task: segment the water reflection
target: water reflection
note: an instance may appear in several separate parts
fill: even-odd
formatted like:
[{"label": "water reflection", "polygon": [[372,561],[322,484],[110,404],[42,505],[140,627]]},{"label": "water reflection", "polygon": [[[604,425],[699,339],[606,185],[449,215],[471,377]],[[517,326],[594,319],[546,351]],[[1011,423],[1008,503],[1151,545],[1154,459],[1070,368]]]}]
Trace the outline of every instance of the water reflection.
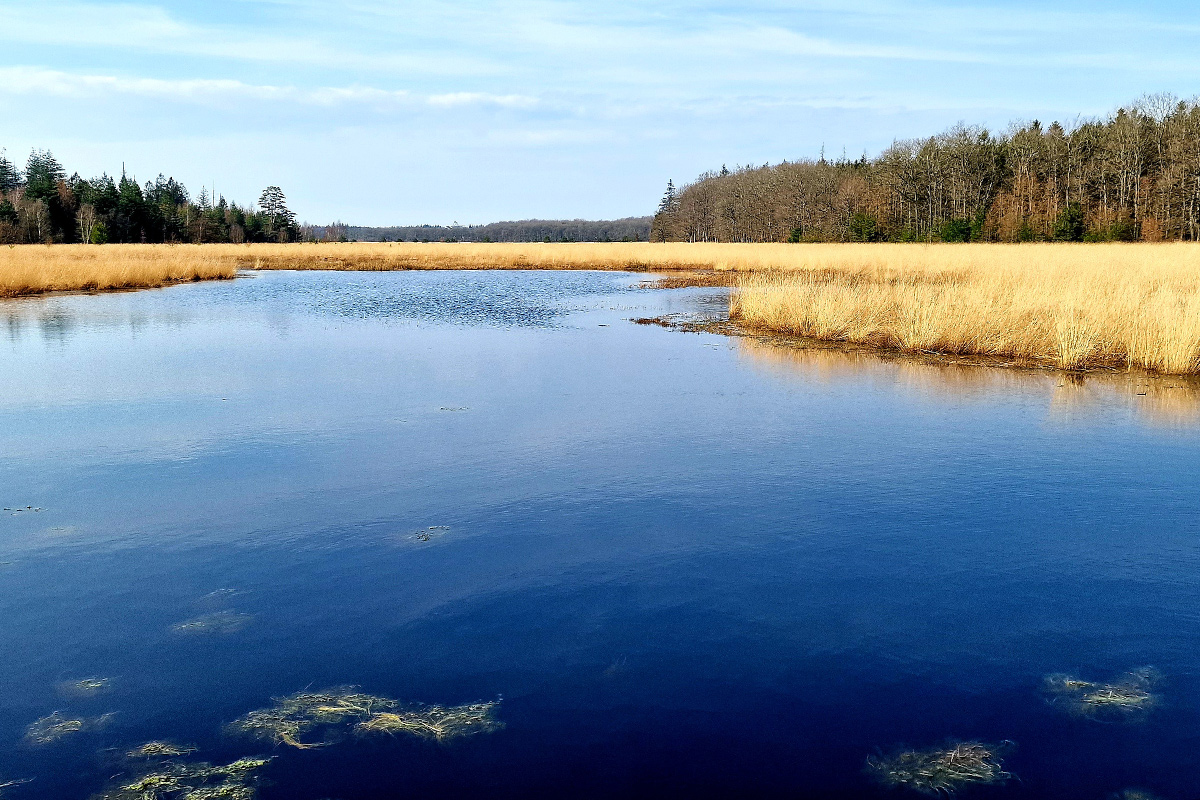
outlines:
[{"label": "water reflection", "polygon": [[1200,378],[1111,372],[1064,373],[911,358],[826,348],[805,347],[784,341],[771,341],[746,337],[739,340],[738,355],[755,366],[786,377],[827,384],[851,381],[881,381],[918,392],[959,399],[974,399],[1018,393],[1044,396],[1049,415],[1058,420],[1088,419],[1118,409],[1126,409],[1145,422],[1158,426],[1200,427]]}]

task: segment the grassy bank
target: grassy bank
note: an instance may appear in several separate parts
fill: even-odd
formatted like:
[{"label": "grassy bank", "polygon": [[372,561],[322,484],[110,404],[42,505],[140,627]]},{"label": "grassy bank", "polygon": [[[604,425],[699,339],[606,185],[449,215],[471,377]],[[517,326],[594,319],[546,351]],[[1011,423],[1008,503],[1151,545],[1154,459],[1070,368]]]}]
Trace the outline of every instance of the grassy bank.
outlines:
[{"label": "grassy bank", "polygon": [[731,303],[731,317],[748,327],[824,340],[842,341],[900,350],[994,356],[1069,369],[1100,367],[1134,367],[1175,374],[1200,373],[1200,247],[1188,244],[1146,245],[1103,245],[823,246],[805,249],[781,271],[751,274],[740,280]]},{"label": "grassy bank", "polygon": [[[1200,246],[1190,244],[1008,245],[856,245],[579,243],[543,244],[351,243],[335,244],[24,246],[0,248],[0,297],[56,290],[152,287],[180,281],[232,277],[238,269],[391,270],[462,269],[588,269],[678,272],[682,283],[717,283],[712,271],[741,273],[731,304],[731,317],[745,326],[773,332],[901,350],[1001,357],[1063,368],[1136,367],[1176,374],[1200,373]],[[684,270],[708,273],[685,278]]]},{"label": "grassy bank", "polygon": [[181,282],[234,278],[237,272],[237,267],[223,260],[205,257],[200,248],[165,248],[138,245],[105,247],[78,245],[24,245],[0,247],[0,299],[56,291],[91,290],[115,290],[158,287]]},{"label": "grassy bank", "polygon": [[679,246],[654,246],[643,243],[615,244],[551,244],[345,243],[341,244],[165,245],[24,245],[0,247],[0,298],[55,291],[147,288],[185,281],[234,277],[239,269],[344,270],[370,271],[454,269],[547,269],[670,270],[710,266],[699,253],[694,255]]}]

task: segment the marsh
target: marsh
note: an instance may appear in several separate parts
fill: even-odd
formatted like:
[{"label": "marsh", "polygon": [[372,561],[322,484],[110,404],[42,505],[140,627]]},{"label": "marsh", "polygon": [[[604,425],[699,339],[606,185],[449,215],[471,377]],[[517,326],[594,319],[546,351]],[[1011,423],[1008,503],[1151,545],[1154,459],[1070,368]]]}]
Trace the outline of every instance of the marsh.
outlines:
[{"label": "marsh", "polygon": [[[1200,398],[1189,383],[913,362],[634,324],[633,318],[720,318],[729,311],[728,288],[643,289],[653,275],[587,271],[263,272],[233,280],[130,293],[7,300],[0,309],[0,506],[40,511],[0,515],[0,687],[0,781],[5,799],[117,797],[148,780],[277,800],[455,797],[888,797],[867,763],[896,753],[941,754],[956,743],[1018,743],[961,796],[1100,799],[1136,786],[1163,798],[1200,796],[1200,776],[1191,768],[1200,721],[1200,491]],[[1117,684],[1142,664],[1156,667],[1153,712],[1117,725],[1046,702],[1046,675]],[[248,736],[235,725],[336,686],[389,702],[288,736]],[[411,710],[472,712],[472,735],[438,736],[441,716],[412,736]],[[24,739],[31,726],[104,719],[41,746]],[[85,680],[103,681],[102,691],[63,691]]]}]

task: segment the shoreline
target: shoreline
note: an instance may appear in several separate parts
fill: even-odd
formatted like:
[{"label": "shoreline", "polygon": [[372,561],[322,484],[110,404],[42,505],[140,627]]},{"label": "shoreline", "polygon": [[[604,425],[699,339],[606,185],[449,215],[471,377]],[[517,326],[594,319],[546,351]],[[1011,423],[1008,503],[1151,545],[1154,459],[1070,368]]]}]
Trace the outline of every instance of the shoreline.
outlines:
[{"label": "shoreline", "polygon": [[1060,367],[1052,362],[993,355],[951,353],[928,350],[914,350],[835,339],[823,339],[775,331],[729,319],[717,320],[674,319],[669,316],[630,319],[635,324],[657,326],[684,333],[709,334],[748,340],[761,344],[796,351],[813,351],[872,357],[883,363],[903,362],[943,367],[992,369],[1077,379],[1101,376],[1127,376],[1155,381],[1176,380],[1200,392],[1200,374],[1162,372],[1136,367],[1105,365],[1093,365],[1075,368]]}]

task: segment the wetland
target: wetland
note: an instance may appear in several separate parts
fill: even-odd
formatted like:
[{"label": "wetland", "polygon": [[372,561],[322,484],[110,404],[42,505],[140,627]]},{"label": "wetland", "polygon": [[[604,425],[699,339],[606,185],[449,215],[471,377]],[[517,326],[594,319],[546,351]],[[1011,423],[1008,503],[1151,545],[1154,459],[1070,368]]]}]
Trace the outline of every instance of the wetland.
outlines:
[{"label": "wetland", "polygon": [[1188,798],[1200,796],[1200,778],[1190,766],[1200,725],[1200,391],[1192,380],[1113,371],[1079,374],[816,347],[730,329],[728,286],[653,287],[657,276],[615,270],[383,272],[259,271],[231,280],[128,293],[48,296],[0,302],[0,642],[0,798],[368,800],[403,797],[837,797]]}]

